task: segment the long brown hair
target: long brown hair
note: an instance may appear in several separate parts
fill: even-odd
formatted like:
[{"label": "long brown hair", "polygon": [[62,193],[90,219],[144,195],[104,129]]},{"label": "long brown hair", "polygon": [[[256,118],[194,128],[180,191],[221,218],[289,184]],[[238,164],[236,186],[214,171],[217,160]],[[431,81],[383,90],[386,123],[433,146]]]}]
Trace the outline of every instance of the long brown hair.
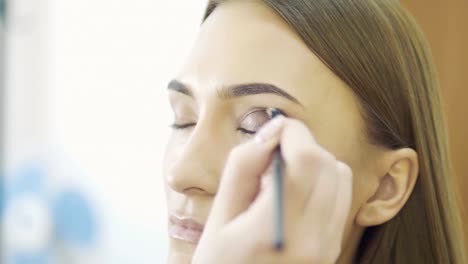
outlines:
[{"label": "long brown hair", "polygon": [[[411,15],[395,0],[258,0],[272,9],[298,34],[314,54],[351,88],[360,101],[362,116],[367,122],[367,135],[371,143],[390,149],[396,149],[408,147],[415,149],[419,155],[420,171],[416,185],[409,200],[395,218],[381,225],[367,228],[360,242],[355,262],[363,263],[465,263],[464,249],[460,217],[454,193],[452,174],[449,159],[447,138],[437,77],[427,42]],[[210,15],[219,3],[224,1],[209,1],[204,20]]]}]

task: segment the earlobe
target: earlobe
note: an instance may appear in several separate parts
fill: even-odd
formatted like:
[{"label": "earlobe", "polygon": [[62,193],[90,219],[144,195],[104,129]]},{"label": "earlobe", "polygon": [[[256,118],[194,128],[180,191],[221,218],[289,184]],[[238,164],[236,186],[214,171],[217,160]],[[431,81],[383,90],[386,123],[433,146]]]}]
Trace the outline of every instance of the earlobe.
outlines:
[{"label": "earlobe", "polygon": [[417,178],[419,170],[418,157],[416,152],[413,149],[405,148],[384,153],[382,157],[383,175],[378,177],[378,182],[377,187],[370,198],[360,208],[356,216],[356,221],[359,226],[372,226],[381,224],[386,222],[393,218],[402,208],[410,196],[414,188]]}]

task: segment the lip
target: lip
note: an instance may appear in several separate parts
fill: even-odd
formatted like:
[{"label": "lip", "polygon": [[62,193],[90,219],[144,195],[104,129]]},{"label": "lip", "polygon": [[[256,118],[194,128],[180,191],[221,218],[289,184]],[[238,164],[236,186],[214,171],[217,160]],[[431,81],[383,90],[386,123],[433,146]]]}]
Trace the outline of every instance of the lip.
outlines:
[{"label": "lip", "polygon": [[169,217],[169,233],[171,237],[194,244],[198,243],[203,232],[204,226],[192,218],[190,217],[181,217],[173,215]]}]

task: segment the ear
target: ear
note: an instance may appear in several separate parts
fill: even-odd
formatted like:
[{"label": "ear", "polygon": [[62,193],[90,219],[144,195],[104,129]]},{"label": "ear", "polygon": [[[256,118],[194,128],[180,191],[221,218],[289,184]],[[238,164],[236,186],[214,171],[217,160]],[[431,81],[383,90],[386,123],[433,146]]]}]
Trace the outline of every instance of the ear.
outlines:
[{"label": "ear", "polygon": [[413,149],[407,148],[402,149],[393,150],[383,153],[382,157],[379,161],[379,166],[380,175],[376,176],[377,183],[372,196],[367,202],[362,205],[356,216],[356,221],[359,226],[372,226],[381,224],[386,222],[393,218],[402,208],[410,196],[414,188],[419,172],[418,154]]}]

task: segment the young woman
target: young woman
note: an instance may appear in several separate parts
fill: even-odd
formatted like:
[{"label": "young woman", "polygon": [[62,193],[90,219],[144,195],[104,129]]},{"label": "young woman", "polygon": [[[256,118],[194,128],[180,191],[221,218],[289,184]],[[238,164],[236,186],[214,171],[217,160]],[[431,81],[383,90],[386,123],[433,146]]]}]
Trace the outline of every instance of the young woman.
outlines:
[{"label": "young woman", "polygon": [[[229,0],[210,2],[196,43],[184,66],[169,86],[169,97],[175,116],[174,131],[167,148],[164,171],[168,201],[171,242],[168,263],[465,263],[460,220],[455,202],[447,148],[447,141],[436,75],[427,44],[413,19],[396,0]],[[284,158],[284,220],[285,248],[277,252],[273,246],[274,186],[269,168],[273,151],[279,144]],[[265,108],[280,108],[288,117],[270,119]]]}]

